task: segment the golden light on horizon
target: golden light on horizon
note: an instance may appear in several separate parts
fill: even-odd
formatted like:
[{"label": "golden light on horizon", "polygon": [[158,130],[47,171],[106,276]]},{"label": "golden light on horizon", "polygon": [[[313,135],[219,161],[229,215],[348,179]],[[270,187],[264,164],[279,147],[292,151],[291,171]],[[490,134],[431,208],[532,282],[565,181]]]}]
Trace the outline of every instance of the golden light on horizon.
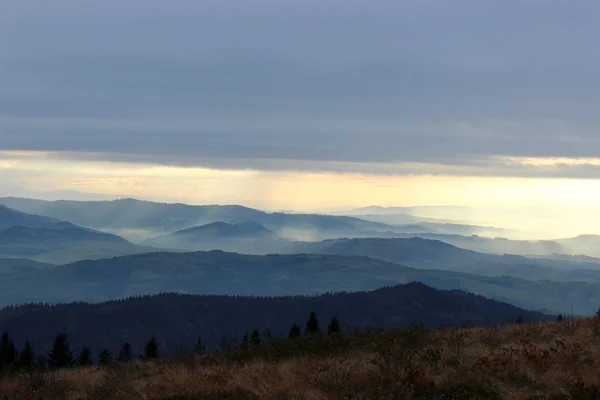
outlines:
[{"label": "golden light on horizon", "polygon": [[[362,173],[240,170],[225,170],[197,167],[184,167],[117,162],[54,159],[45,154],[4,152],[0,167],[0,177],[4,174],[12,183],[28,189],[44,191],[65,189],[124,197],[134,197],[167,202],[183,202],[191,204],[240,204],[267,210],[290,210],[312,212],[376,205],[385,206],[454,205],[484,207],[490,210],[498,208],[535,208],[555,210],[556,215],[579,231],[589,231],[600,225],[595,218],[598,207],[596,200],[600,195],[600,180],[469,176],[461,176],[422,174],[418,175],[383,175]],[[511,226],[532,225],[511,217],[487,215],[456,216],[456,219],[474,218],[482,222]],[[539,220],[534,227],[546,230],[560,228],[559,222]],[[588,210],[590,218],[568,219],[568,213],[579,213]]]}]

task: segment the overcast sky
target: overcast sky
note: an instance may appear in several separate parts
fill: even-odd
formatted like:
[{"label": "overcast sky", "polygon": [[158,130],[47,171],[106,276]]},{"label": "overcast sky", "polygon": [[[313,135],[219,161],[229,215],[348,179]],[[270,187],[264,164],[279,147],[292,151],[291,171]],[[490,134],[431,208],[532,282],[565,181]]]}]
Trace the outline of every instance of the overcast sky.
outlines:
[{"label": "overcast sky", "polygon": [[[508,172],[496,164],[505,157],[599,157],[600,52],[596,51],[600,32],[600,3],[592,0],[567,1],[549,0],[480,0],[328,1],[242,1],[70,0],[36,1],[4,0],[0,17],[0,84],[2,105],[0,109],[0,150],[64,151],[68,157],[236,168],[287,169],[329,169],[328,162],[352,163],[352,170],[376,171],[377,166],[356,164],[388,163],[382,172],[404,172],[389,164],[414,162],[476,167],[472,174],[537,174],[524,168]],[[589,165],[544,174],[564,176],[595,176],[597,168]],[[449,173],[464,173],[464,169],[452,167]]]},{"label": "overcast sky", "polygon": [[[322,210],[348,206],[440,204],[543,208],[557,212],[553,228],[536,221],[541,230],[596,232],[600,229],[600,112],[600,51],[600,2],[592,0],[371,0],[367,1],[199,0],[2,0],[0,19],[0,196],[41,190],[61,190],[51,196],[61,196],[69,190],[195,203],[240,203],[268,209]],[[515,223],[528,229],[534,225],[520,216]],[[494,213],[496,224],[507,223]]]}]

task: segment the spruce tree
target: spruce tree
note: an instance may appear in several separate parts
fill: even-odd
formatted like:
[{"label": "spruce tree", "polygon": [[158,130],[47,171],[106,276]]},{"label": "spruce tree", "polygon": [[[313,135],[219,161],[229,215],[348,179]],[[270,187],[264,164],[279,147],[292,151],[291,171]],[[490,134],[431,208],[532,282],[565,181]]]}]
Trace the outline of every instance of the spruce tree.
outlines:
[{"label": "spruce tree", "polygon": [[341,332],[341,327],[337,317],[334,317],[331,321],[330,325],[328,327],[328,333],[329,335],[342,333]]},{"label": "spruce tree", "polygon": [[20,352],[17,363],[19,368],[25,370],[30,370],[34,367],[35,361],[35,356],[31,345],[29,341],[30,340],[26,340],[22,351]]},{"label": "spruce tree", "polygon": [[108,365],[112,363],[113,359],[112,355],[108,349],[103,349],[99,354],[99,363],[104,366]]},{"label": "spruce tree", "polygon": [[252,331],[251,339],[250,339],[252,344],[255,345],[260,345],[262,340],[261,341],[261,336],[259,331],[258,329],[254,329],[253,333]]},{"label": "spruce tree", "polygon": [[52,349],[48,355],[48,365],[51,369],[62,368],[67,367],[72,365],[74,361],[72,351],[70,347],[70,343],[67,335],[63,333],[59,333],[56,337]]},{"label": "spruce tree", "polygon": [[297,324],[295,322],[290,330],[288,337],[291,339],[294,339],[300,337],[302,334],[300,326]]},{"label": "spruce tree", "polygon": [[148,359],[154,359],[158,357],[158,343],[155,337],[156,336],[152,336],[149,341],[146,345],[145,352],[145,358]]},{"label": "spruce tree", "polygon": [[8,332],[4,331],[0,339],[0,370],[4,370],[14,368],[17,360],[17,351],[15,346]]},{"label": "spruce tree", "polygon": [[132,361],[133,357],[131,345],[129,342],[126,342],[122,347],[119,353],[118,360],[120,362],[126,363]]},{"label": "spruce tree", "polygon": [[311,312],[310,316],[306,323],[305,328],[305,335],[312,335],[320,333],[320,329],[319,322],[316,316],[316,315],[315,311]]},{"label": "spruce tree", "polygon": [[201,337],[198,337],[197,343],[194,350],[195,350],[195,353],[200,355],[204,354],[206,349],[202,341]]},{"label": "spruce tree", "polygon": [[78,359],[78,361],[79,365],[83,366],[92,364],[92,352],[89,347],[85,346],[84,346],[82,350]]}]

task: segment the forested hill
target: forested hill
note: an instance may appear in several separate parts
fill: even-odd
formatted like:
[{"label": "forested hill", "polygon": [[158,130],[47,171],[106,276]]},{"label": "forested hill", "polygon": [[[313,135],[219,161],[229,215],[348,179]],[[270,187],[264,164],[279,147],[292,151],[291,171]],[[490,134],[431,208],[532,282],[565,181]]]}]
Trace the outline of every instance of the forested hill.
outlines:
[{"label": "forested hill", "polygon": [[543,314],[524,310],[517,307],[461,291],[440,291],[417,282],[368,292],[340,293],[309,297],[303,296],[273,297],[212,296],[171,294],[137,297],[97,304],[77,303],[54,305],[29,305],[0,309],[0,330],[7,330],[20,347],[27,338],[36,345],[36,352],[48,349],[57,331],[68,334],[75,350],[87,344],[96,352],[105,347],[116,353],[124,342],[130,342],[139,353],[150,336],[155,334],[165,353],[192,347],[200,336],[207,346],[216,346],[224,338],[240,339],[246,331],[269,329],[274,335],[287,335],[292,325],[297,322],[303,329],[310,312],[315,311],[324,331],[333,317],[337,317],[343,326],[362,329],[366,327],[402,328],[414,322],[421,322],[429,327],[474,325],[480,326],[512,323],[521,316],[525,321],[548,320],[553,318]]}]

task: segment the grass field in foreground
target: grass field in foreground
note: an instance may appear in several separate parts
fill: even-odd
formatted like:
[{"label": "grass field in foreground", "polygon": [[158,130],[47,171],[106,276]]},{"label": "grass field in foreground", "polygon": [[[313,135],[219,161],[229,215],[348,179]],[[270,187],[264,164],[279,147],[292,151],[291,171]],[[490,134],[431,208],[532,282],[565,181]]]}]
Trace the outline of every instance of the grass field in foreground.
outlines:
[{"label": "grass field in foreground", "polygon": [[0,381],[0,399],[78,399],[149,399],[189,400],[197,399],[484,399],[600,399],[600,319],[583,319],[576,321],[522,324],[501,327],[453,329],[429,332],[418,327],[396,332],[375,332],[296,339],[275,340],[258,346],[249,344],[208,355],[185,354],[152,362],[144,361],[100,367],[95,366],[58,371],[25,373],[7,376]]}]

